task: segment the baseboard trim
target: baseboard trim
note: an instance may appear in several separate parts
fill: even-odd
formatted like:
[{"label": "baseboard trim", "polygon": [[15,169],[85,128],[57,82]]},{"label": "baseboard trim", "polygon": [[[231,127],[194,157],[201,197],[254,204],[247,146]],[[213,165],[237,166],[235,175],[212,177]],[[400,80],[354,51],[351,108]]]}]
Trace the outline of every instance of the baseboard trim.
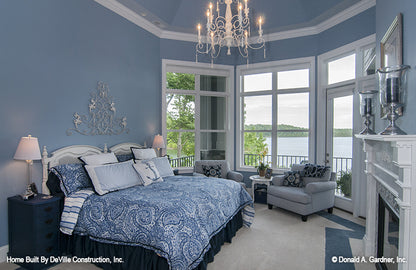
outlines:
[{"label": "baseboard trim", "polygon": [[7,253],[9,249],[9,246],[7,245],[0,247],[0,263],[5,262],[7,257]]}]

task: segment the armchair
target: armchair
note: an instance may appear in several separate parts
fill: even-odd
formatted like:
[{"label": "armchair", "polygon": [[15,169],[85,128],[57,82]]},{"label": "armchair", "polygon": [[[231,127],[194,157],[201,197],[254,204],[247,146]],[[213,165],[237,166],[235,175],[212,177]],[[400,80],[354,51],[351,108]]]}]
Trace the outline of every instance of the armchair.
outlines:
[{"label": "armchair", "polygon": [[219,168],[218,173],[219,173],[219,177],[222,178],[226,179],[233,180],[240,183],[244,188],[246,186],[245,185],[243,181],[243,175],[240,173],[230,170],[230,167],[228,161],[224,160],[198,160],[200,161],[195,161],[194,170],[194,175],[205,175],[204,172],[204,168],[211,167]]},{"label": "armchair", "polygon": [[[306,222],[308,215],[326,209],[331,213],[334,205],[335,189],[336,189],[335,174],[328,168],[321,177],[313,176],[315,177],[302,177],[303,184],[301,187],[285,186],[283,184],[285,177],[284,175],[275,176],[272,180],[272,185],[268,187],[267,194],[267,200],[268,208],[272,209],[273,205],[299,214],[301,215],[302,221]],[[291,170],[292,171],[299,171],[301,176],[304,175],[305,164],[293,164]]]}]

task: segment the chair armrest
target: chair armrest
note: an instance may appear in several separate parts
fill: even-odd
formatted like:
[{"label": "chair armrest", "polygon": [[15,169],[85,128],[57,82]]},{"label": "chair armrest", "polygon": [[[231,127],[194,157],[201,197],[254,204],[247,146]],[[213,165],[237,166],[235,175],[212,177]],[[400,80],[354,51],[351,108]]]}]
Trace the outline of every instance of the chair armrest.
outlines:
[{"label": "chair armrest", "polygon": [[233,180],[237,182],[243,182],[243,175],[241,173],[233,171],[228,171],[227,175],[227,179]]},{"label": "chair armrest", "polygon": [[276,186],[281,186],[283,185],[283,181],[285,177],[284,175],[276,175],[278,176],[274,176],[272,179],[272,184]]},{"label": "chair armrest", "polygon": [[192,175],[195,176],[208,177],[203,174],[195,172],[194,171]]},{"label": "chair armrest", "polygon": [[335,190],[337,185],[336,182],[332,181],[327,181],[323,182],[314,182],[307,184],[305,188],[305,192],[310,194],[322,192],[330,190]]}]

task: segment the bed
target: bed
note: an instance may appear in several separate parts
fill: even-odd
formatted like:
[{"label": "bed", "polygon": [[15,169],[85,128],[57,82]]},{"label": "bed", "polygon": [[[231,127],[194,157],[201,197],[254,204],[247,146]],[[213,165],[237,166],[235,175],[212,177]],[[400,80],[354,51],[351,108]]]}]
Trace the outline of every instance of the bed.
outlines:
[{"label": "bed", "polygon": [[[241,185],[236,182],[224,179],[199,176],[165,176],[162,181],[146,186],[138,185],[101,195],[89,189],[80,190],[66,196],[64,210],[61,223],[63,254],[84,258],[105,269],[206,269],[207,265],[219,251],[223,242],[230,242],[236,231],[244,225],[249,226],[254,216],[253,203],[250,196]],[[78,145],[61,148],[49,156],[45,147],[43,151],[43,175],[42,192],[49,195],[50,169],[63,164],[78,164],[80,156],[112,152],[116,154],[118,159],[128,160],[131,154],[131,147],[143,148],[140,144],[122,143],[108,149],[105,145],[103,149],[94,146]]]}]

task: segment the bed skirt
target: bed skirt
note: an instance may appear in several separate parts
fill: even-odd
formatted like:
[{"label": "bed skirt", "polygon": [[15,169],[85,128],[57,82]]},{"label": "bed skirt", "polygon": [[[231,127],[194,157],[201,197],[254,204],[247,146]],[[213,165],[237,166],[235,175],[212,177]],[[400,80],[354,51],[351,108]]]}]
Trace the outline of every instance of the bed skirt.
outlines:
[{"label": "bed skirt", "polygon": [[[61,246],[64,255],[71,256],[76,256],[79,258],[109,258],[112,262],[114,257],[123,259],[123,263],[104,263],[96,262],[95,265],[106,270],[111,270],[115,269],[124,270],[168,270],[169,266],[166,259],[157,255],[154,251],[138,246],[120,245],[103,243],[92,240],[87,236],[83,236],[75,234],[70,236],[61,233]],[[208,263],[214,261],[214,257],[220,250],[222,245],[226,242],[231,243],[231,239],[235,236],[236,233],[243,225],[241,210],[228,222],[226,226],[211,238],[210,242],[211,248],[205,254],[202,261],[195,269],[200,270],[206,270]]]}]

